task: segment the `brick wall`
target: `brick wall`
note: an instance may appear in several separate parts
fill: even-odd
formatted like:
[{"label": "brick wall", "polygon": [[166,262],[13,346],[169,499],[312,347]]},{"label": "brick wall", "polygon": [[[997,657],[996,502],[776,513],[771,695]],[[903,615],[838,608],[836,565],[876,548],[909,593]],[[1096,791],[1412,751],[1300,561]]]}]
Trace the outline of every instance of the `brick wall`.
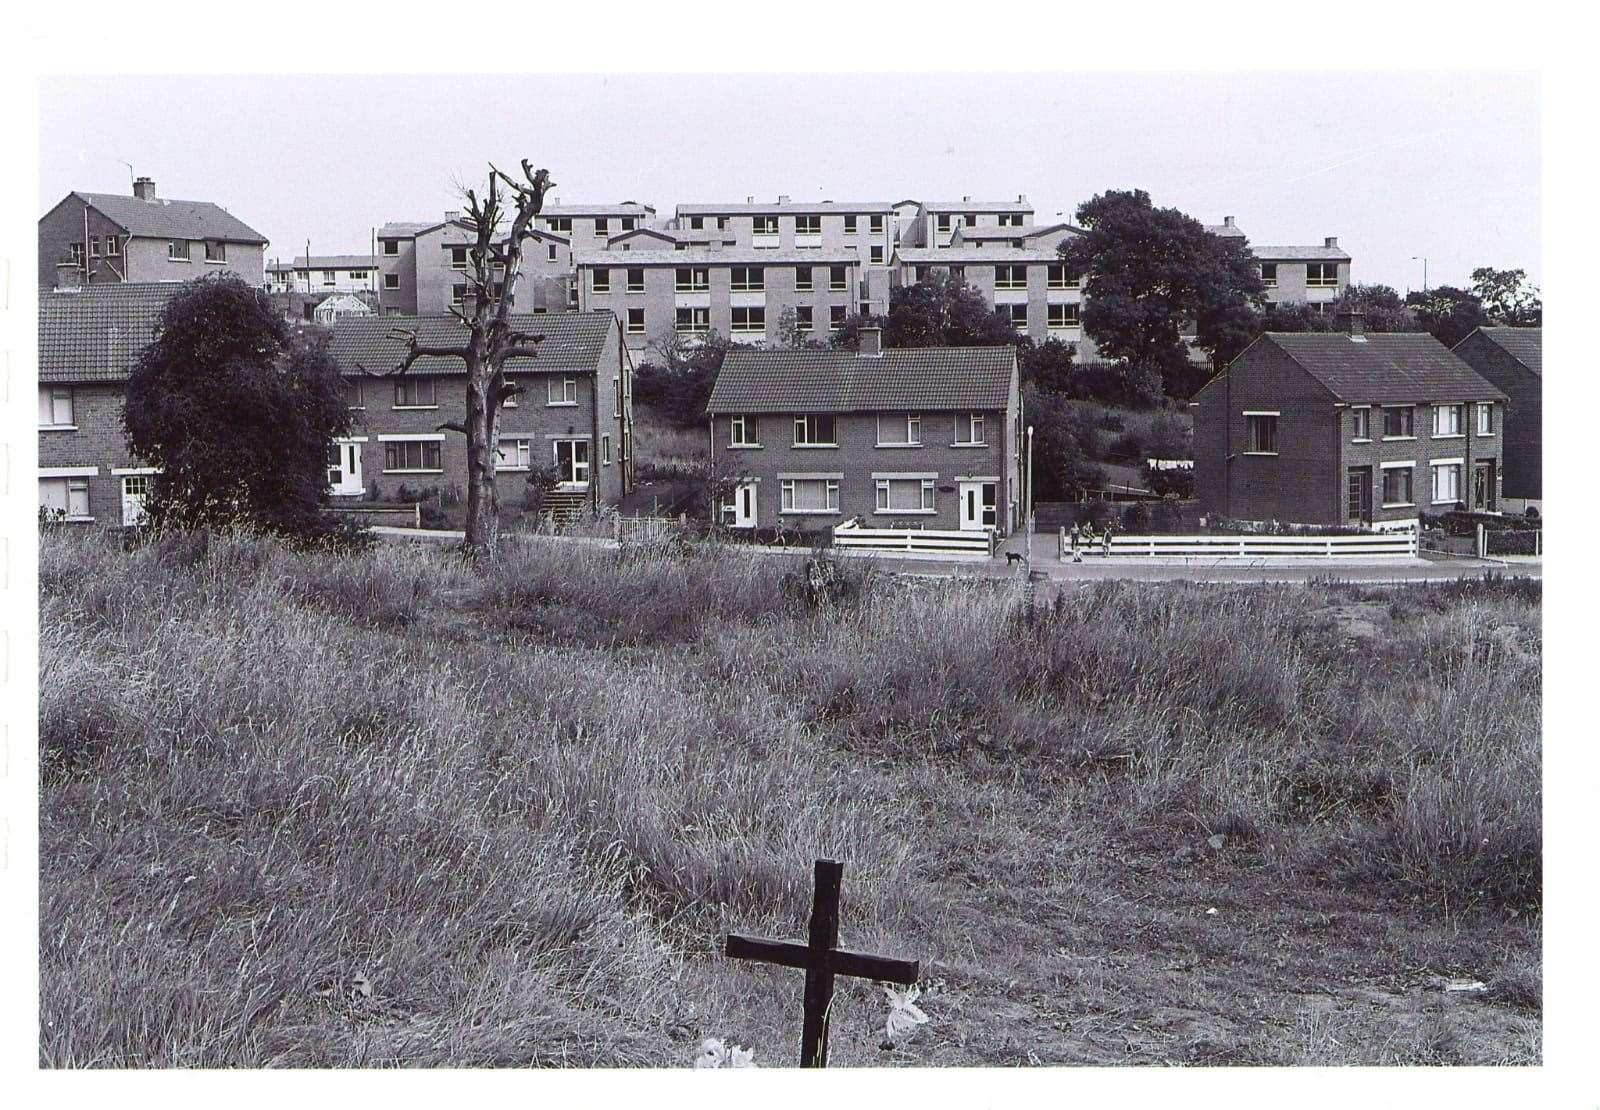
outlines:
[{"label": "brick wall", "polygon": [[1542,498],[1542,379],[1515,359],[1501,347],[1475,331],[1453,349],[1455,353],[1508,396],[1502,439],[1504,474],[1502,494],[1509,498],[1537,500]]},{"label": "brick wall", "polygon": [[128,455],[121,423],[124,388],[119,384],[73,385],[73,429],[40,430],[38,434],[38,465],[40,469],[57,468],[98,467],[98,473],[89,477],[89,511],[96,524],[109,527],[121,525],[121,478],[112,474],[113,468],[126,468],[142,465]]}]

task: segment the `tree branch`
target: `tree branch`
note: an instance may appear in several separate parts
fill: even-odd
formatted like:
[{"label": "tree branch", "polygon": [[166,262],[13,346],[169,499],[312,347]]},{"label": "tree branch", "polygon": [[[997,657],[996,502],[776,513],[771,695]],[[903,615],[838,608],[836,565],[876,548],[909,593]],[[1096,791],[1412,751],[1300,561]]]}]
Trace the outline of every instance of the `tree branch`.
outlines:
[{"label": "tree branch", "polygon": [[453,431],[465,435],[467,434],[467,428],[463,422],[451,421],[447,421],[436,426],[436,431]]}]

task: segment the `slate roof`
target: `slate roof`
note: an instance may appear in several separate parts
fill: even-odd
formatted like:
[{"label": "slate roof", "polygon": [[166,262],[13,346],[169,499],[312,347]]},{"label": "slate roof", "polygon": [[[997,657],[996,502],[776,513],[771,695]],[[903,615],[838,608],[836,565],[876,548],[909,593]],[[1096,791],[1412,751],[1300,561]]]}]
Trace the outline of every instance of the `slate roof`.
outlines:
[{"label": "slate roof", "polygon": [[323,256],[311,256],[308,263],[306,256],[296,256],[293,261],[293,268],[301,270],[336,269],[357,269],[372,270],[375,264],[372,254],[362,254],[335,255]]},{"label": "slate roof", "polygon": [[1542,377],[1542,327],[1517,327],[1483,326],[1477,329],[1484,337],[1498,346],[1532,372]]},{"label": "slate roof", "polygon": [[1321,245],[1290,246],[1265,246],[1252,244],[1249,249],[1254,257],[1268,261],[1350,261],[1352,255],[1340,248]]},{"label": "slate roof", "polygon": [[378,238],[412,238],[419,234],[439,227],[443,225],[443,221],[434,221],[416,222],[398,221],[386,223],[378,229],[377,234]]},{"label": "slate roof", "polygon": [[1265,333],[1259,341],[1276,345],[1339,400],[1349,403],[1422,403],[1504,398],[1504,394],[1428,333],[1367,333],[1361,340],[1344,333]]},{"label": "slate roof", "polygon": [[904,263],[946,266],[982,263],[1017,264],[1045,262],[1054,263],[1062,261],[1055,249],[1038,247],[978,246],[973,247],[919,248],[899,248],[895,256]]},{"label": "slate roof", "polygon": [[574,252],[574,265],[613,268],[658,265],[686,266],[727,265],[750,266],[807,264],[826,265],[856,263],[860,261],[859,253],[853,248],[815,249],[767,249],[728,247],[713,250],[706,247],[692,247],[682,250],[602,250]]},{"label": "slate roof", "polygon": [[170,298],[184,286],[180,282],[90,285],[73,291],[40,291],[38,307],[39,381],[43,383],[125,382],[143,347],[149,343],[161,313]]},{"label": "slate roof", "polygon": [[[394,329],[415,330],[421,346],[449,346],[461,342],[465,326],[454,316],[406,316],[341,317],[332,326],[330,350],[342,373],[378,372],[396,367],[403,360],[408,340],[389,335]],[[527,371],[596,371],[615,318],[611,311],[511,315],[512,327],[545,337],[537,359],[515,359],[508,364],[509,369]],[[460,359],[445,357],[421,358],[410,371],[420,374],[461,375],[466,371]]]},{"label": "slate roof", "polygon": [[1246,233],[1236,225],[1219,224],[1215,225],[1204,225],[1206,231],[1216,236],[1229,237],[1244,237]]},{"label": "slate roof", "polygon": [[726,355],[707,407],[709,413],[865,412],[891,410],[993,410],[1006,408],[1016,368],[1015,348],[1003,347],[885,349],[881,356],[862,356],[850,351],[731,349]]},{"label": "slate roof", "polygon": [[703,203],[677,204],[675,211],[680,216],[779,214],[889,214],[893,209],[893,203],[882,201],[825,201],[799,201],[760,203]]},{"label": "slate roof", "polygon": [[165,239],[181,238],[199,240],[205,239],[240,243],[267,244],[267,239],[219,206],[211,202],[165,199],[145,200],[132,196],[74,191],[70,196],[77,197],[120,226],[131,236]]}]

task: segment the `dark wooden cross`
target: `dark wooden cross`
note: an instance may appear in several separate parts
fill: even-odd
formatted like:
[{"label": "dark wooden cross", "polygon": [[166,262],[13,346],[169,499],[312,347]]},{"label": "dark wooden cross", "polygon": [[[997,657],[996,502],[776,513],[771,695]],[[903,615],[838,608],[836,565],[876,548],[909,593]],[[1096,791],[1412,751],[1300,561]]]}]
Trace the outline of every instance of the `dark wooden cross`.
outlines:
[{"label": "dark wooden cross", "polygon": [[919,961],[908,961],[859,953],[837,948],[842,863],[822,858],[815,863],[814,899],[807,944],[729,934],[726,940],[727,957],[773,963],[806,971],[801,1067],[827,1067],[828,1024],[836,974],[910,985],[918,982]]}]

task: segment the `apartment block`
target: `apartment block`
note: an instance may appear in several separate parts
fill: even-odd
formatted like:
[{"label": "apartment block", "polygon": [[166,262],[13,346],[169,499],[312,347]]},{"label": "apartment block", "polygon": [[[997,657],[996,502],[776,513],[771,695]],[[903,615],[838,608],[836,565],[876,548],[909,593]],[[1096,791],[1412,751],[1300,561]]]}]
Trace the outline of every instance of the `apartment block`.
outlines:
[{"label": "apartment block", "polygon": [[973,229],[1011,229],[1032,228],[1035,212],[1024,193],[1014,201],[975,201],[969,196],[963,196],[960,201],[938,201],[918,202],[915,214],[905,223],[900,241],[903,246],[913,248],[940,248],[950,246],[958,228]]},{"label": "apartment block", "polygon": [[1005,312],[1018,331],[1041,343],[1052,338],[1065,342],[1080,342],[1083,338],[1081,314],[1083,298],[1081,279],[1066,266],[1052,246],[993,246],[974,243],[943,248],[902,248],[896,253],[895,285],[909,285],[920,281],[936,270],[944,270],[976,289],[989,304]]},{"label": "apartment block", "polygon": [[[1316,311],[1326,312],[1350,284],[1352,257],[1339,246],[1337,237],[1326,237],[1321,245],[1250,245],[1251,254],[1257,259],[1265,290],[1266,304],[1310,304]],[[1245,232],[1237,226],[1234,216],[1227,216],[1222,225],[1208,225],[1207,230],[1216,236],[1245,238]]]},{"label": "apartment block", "polygon": [[657,220],[654,206],[628,200],[619,204],[562,204],[556,196],[550,204],[543,207],[536,220],[536,226],[541,230],[563,237],[573,251],[579,252],[604,249],[612,237],[650,226]]},{"label": "apartment block", "polygon": [[231,272],[257,288],[264,284],[264,254],[269,240],[213,202],[161,199],[151,178],[139,177],[133,184],[131,196],[72,191],[38,220],[38,285],[43,288],[122,283],[181,282],[212,272]]},{"label": "apartment block", "polygon": [[[476,236],[459,211],[449,211],[436,223],[389,223],[377,230],[380,312],[390,315],[440,315],[464,304],[469,293],[470,249]],[[563,235],[540,228],[524,241],[522,267],[513,305],[533,313],[563,312],[572,307],[572,243]]]},{"label": "apartment block", "polygon": [[777,342],[786,312],[792,310],[798,332],[821,339],[861,308],[862,277],[858,253],[851,249],[799,248],[696,247],[666,250],[618,249],[580,253],[575,256],[578,310],[613,312],[623,326],[626,345],[635,352],[678,336],[693,338],[712,330],[746,342]]},{"label": "apartment block", "polygon": [[266,290],[270,293],[297,293],[314,296],[337,293],[374,293],[378,284],[377,258],[369,252],[315,256],[297,256],[290,262],[274,261],[266,266]]}]

